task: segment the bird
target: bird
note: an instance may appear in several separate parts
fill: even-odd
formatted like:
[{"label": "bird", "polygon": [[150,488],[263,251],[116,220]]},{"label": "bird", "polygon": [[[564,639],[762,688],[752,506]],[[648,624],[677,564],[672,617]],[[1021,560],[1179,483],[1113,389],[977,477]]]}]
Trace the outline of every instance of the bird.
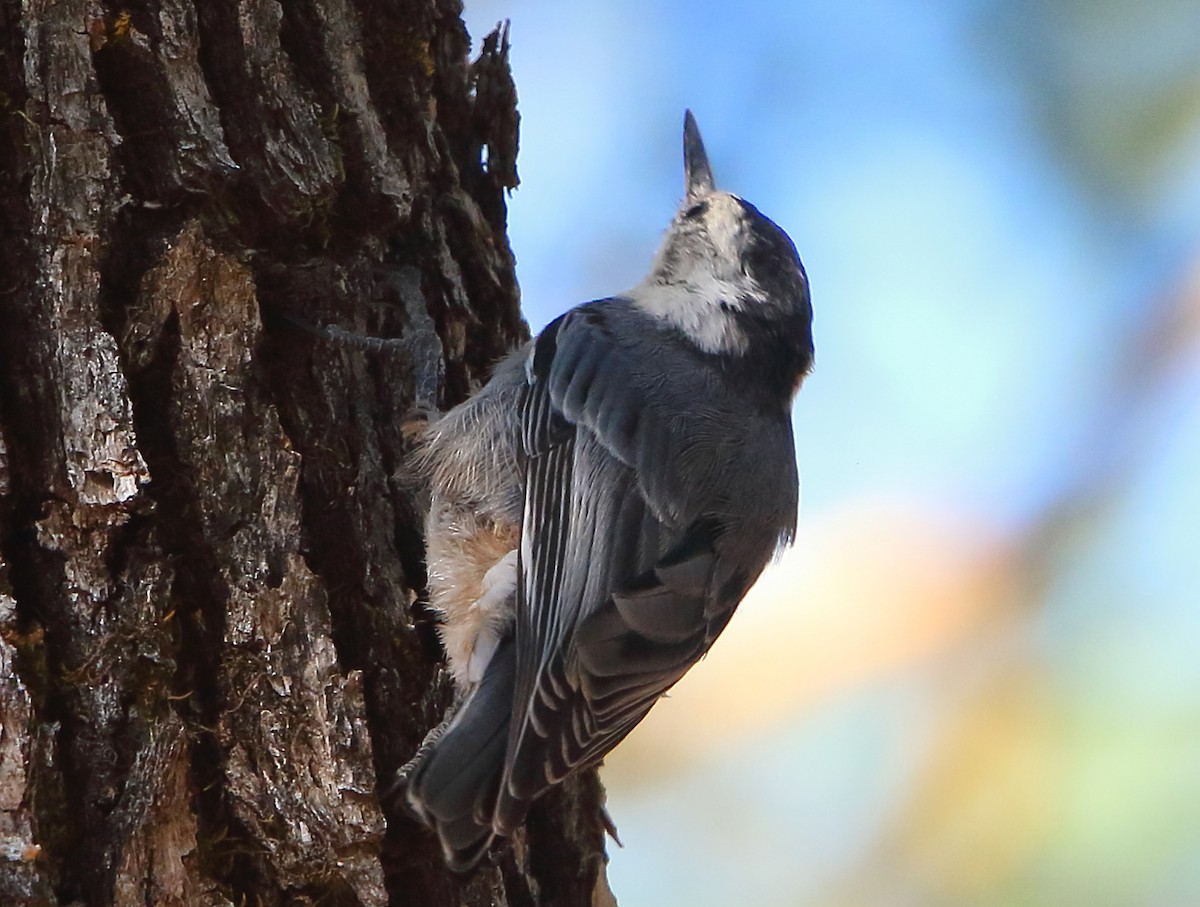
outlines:
[{"label": "bird", "polygon": [[398,774],[390,795],[436,834],[447,866],[462,873],[473,869],[494,845],[521,826],[533,801],[575,771],[598,764],[708,650],[762,570],[795,537],[799,491],[791,413],[794,396],[813,367],[812,310],[807,274],[791,239],[780,227],[740,196],[718,189],[694,116],[686,111],[683,136],[685,194],[644,280],[624,293],[574,306],[499,364],[480,391],[430,425],[417,454],[432,491],[425,526],[429,596],[455,689],[455,703]]}]

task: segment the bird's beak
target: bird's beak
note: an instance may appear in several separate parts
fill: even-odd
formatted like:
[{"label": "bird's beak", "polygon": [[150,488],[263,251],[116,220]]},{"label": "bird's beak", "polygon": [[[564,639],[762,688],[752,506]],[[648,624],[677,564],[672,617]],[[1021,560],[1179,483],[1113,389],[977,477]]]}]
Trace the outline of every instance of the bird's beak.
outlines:
[{"label": "bird's beak", "polygon": [[685,113],[683,150],[684,154],[686,197],[687,204],[693,203],[715,190],[715,183],[707,154],[694,117],[689,109]]}]

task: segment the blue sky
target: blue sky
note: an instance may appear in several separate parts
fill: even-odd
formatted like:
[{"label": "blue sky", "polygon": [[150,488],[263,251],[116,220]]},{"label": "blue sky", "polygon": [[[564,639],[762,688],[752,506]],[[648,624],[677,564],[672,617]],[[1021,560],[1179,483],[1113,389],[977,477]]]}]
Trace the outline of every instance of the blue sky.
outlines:
[{"label": "blue sky", "polygon": [[[619,292],[641,279],[682,192],[680,130],[685,106],[697,115],[719,184],[754,203],[794,237],[813,287],[817,368],[797,400],[795,423],[803,483],[803,520],[814,523],[863,498],[919,501],[1018,538],[1081,485],[1107,488],[1084,529],[1037,580],[1031,632],[1059,666],[1046,685],[1197,719],[1200,562],[1200,351],[1170,361],[1137,355],[1137,343],[1192,279],[1199,294],[1200,224],[1200,5],[1171,0],[1150,9],[1115,1],[1088,9],[1067,2],[911,0],[859,3],[499,3],[467,2],[465,18],[475,40],[508,17],[521,117],[520,186],[510,201],[510,229],[526,315],[534,331],[575,303]],[[841,740],[863,740],[907,701],[901,683],[773,732],[812,767],[836,765]],[[616,854],[612,874],[622,904],[649,903],[661,879],[634,854]],[[897,796],[897,780],[846,813],[870,826]],[[848,861],[861,831],[848,835],[822,871]],[[795,879],[783,879],[779,903],[809,903]],[[870,776],[902,778],[904,770],[891,762]],[[791,792],[800,797],[825,797],[820,785]],[[850,783],[834,770],[834,790]]]},{"label": "blue sky", "polygon": [[695,109],[720,182],[758,205],[790,232],[802,253],[814,287],[818,368],[797,408],[799,444],[810,506],[876,485],[961,498],[1006,520],[1021,520],[1043,504],[1071,463],[1097,396],[1109,393],[1102,365],[1122,338],[1134,294],[1178,264],[1169,255],[1148,275],[1149,244],[1171,244],[1149,227],[1136,234],[1095,217],[1088,201],[1064,176],[999,48],[982,40],[980,4],[618,4],[474,3],[466,11],[476,36],[502,16],[512,18],[513,61],[522,113],[521,187],[512,198],[510,228],[527,316],[535,330],[578,301],[618,292],[639,280],[680,195],[679,119],[685,106]]}]

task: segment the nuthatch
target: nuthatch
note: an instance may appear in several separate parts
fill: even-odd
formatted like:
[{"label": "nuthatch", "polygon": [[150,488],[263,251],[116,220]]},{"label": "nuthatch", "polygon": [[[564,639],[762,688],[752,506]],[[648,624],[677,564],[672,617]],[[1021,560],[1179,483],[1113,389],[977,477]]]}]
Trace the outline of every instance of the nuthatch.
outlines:
[{"label": "nuthatch", "polygon": [[790,415],[792,398],[814,362],[807,276],[790,238],[741,197],[717,190],[694,118],[687,112],[684,129],[685,196],[646,279],[624,294],[577,306],[547,326],[538,338],[499,364],[487,386],[428,429],[423,455],[434,491],[426,528],[430,605],[442,616],[441,632],[459,705],[400,773],[397,789],[411,811],[437,833],[448,865],[461,871],[474,866],[497,836],[507,836],[522,823],[533,800],[575,770],[597,764],[708,649],[763,568],[795,534],[798,482]]}]

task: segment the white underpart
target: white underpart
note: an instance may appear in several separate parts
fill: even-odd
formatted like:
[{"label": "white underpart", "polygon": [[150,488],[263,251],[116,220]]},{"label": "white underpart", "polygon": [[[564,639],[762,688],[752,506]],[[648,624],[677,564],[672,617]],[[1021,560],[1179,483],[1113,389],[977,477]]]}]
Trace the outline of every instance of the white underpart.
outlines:
[{"label": "white underpart", "polygon": [[497,522],[482,516],[473,506],[458,506],[435,494],[426,525],[426,548],[430,607],[441,616],[438,631],[446,653],[449,670],[459,691],[464,693],[481,678],[499,643],[511,629],[515,613],[515,603],[518,530],[515,525]]},{"label": "white underpart", "polygon": [[732,315],[714,303],[725,297],[721,295],[727,286],[715,282],[698,282],[671,284],[642,284],[627,293],[634,302],[658,319],[665,321],[687,334],[701,350],[714,354],[745,354],[747,345],[746,338],[734,321]]},{"label": "white underpart", "polygon": [[518,552],[515,548],[502,558],[485,573],[482,582],[483,593],[472,607],[480,619],[479,629],[467,667],[467,681],[472,684],[480,681],[493,656],[501,638],[501,633],[509,621],[511,614],[511,600],[517,589]]},{"label": "white underpart", "polygon": [[717,191],[709,197],[704,222],[708,248],[697,249],[697,255],[675,259],[672,273],[666,272],[662,253],[671,242],[669,235],[647,279],[626,294],[636,304],[655,317],[667,322],[685,333],[704,351],[715,354],[744,354],[748,342],[730,310],[742,308],[745,299],[764,300],[765,293],[740,267],[740,233],[745,227],[742,209],[734,197]]}]

